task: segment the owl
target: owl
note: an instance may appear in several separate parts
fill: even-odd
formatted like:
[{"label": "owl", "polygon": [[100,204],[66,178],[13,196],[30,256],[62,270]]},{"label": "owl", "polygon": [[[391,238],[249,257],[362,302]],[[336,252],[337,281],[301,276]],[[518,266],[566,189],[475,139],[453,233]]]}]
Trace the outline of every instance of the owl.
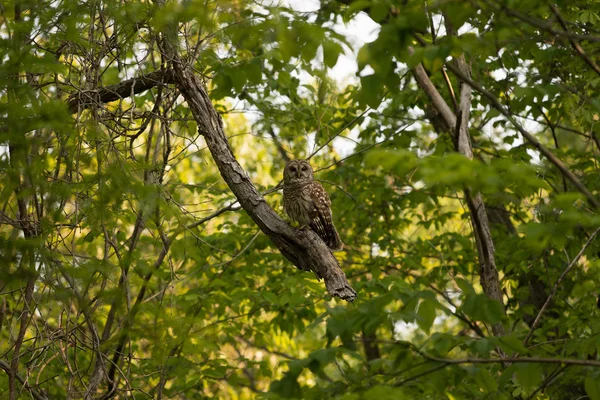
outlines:
[{"label": "owl", "polygon": [[326,243],[331,250],[336,251],[342,250],[343,246],[339,235],[333,223],[332,217],[331,202],[327,194],[322,185],[314,181],[312,168],[307,160],[291,160],[286,165],[284,171],[283,202],[285,212],[291,219],[299,223],[301,228],[308,226]]}]

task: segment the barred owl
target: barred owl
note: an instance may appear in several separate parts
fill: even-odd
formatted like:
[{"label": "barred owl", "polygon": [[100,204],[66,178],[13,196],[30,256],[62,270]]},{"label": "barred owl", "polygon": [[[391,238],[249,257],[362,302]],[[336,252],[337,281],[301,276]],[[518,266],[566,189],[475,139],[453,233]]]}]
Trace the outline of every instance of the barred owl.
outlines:
[{"label": "barred owl", "polygon": [[332,251],[340,251],[343,247],[340,237],[333,223],[332,216],[332,212],[330,208],[331,202],[327,194],[322,185],[314,181],[313,175],[313,171],[308,161],[304,160],[291,160],[286,165],[284,171],[283,203],[285,212],[293,220],[299,223],[301,227],[309,226],[328,246]]}]

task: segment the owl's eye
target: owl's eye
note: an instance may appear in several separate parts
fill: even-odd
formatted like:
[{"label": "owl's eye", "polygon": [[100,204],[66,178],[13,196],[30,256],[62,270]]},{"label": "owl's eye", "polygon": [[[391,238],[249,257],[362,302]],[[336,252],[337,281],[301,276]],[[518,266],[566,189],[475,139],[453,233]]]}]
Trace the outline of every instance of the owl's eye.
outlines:
[{"label": "owl's eye", "polygon": [[290,166],[289,169],[291,172],[296,172],[296,170],[297,170],[295,166]]},{"label": "owl's eye", "polygon": [[302,171],[306,171],[307,170],[307,166],[305,165],[304,164],[301,168]]}]

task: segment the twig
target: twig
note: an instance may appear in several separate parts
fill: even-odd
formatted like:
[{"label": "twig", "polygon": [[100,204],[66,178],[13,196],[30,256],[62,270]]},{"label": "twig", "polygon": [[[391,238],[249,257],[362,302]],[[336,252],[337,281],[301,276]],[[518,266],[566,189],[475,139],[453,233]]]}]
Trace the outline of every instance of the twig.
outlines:
[{"label": "twig", "polygon": [[[600,36],[576,34],[568,31],[555,30],[551,23],[540,19],[530,17],[507,7],[503,4],[494,5],[489,1],[485,2],[495,8],[497,11],[501,10],[509,15],[558,37],[565,37],[571,39],[584,40],[592,42],[600,42]],[[495,3],[499,3],[499,1],[495,1]]]},{"label": "twig", "polygon": [[510,363],[529,363],[552,364],[574,365],[585,366],[600,367],[600,361],[565,358],[553,358],[531,357],[516,357],[496,358],[482,359],[476,358],[454,359],[447,359],[421,355],[425,358],[430,360],[452,365],[463,364],[493,364],[497,363],[501,364]]},{"label": "twig", "polygon": [[563,371],[569,367],[568,365],[563,365],[565,366],[558,366],[553,372],[549,374],[539,387],[528,397],[524,400],[530,400],[534,399],[537,393],[543,390],[553,382]]},{"label": "twig", "polygon": [[[547,123],[551,131],[556,149],[559,150],[559,146],[558,139],[556,133],[556,125],[551,122],[549,118],[546,114],[541,106],[538,106],[538,108],[543,117]],[[561,175],[562,177],[564,191],[567,192],[568,188],[567,187],[566,180],[564,175]]]},{"label": "twig", "polygon": [[355,202],[357,202],[356,198],[353,196],[339,185],[333,182],[325,180],[319,179],[314,179],[317,181],[321,182],[334,186],[340,190],[344,193]]},{"label": "twig", "polygon": [[[571,45],[583,60],[600,76],[600,67],[591,59],[589,57],[574,38],[568,38]],[[558,9],[555,5],[551,4],[550,3],[550,7],[552,11],[557,17],[560,23],[565,31],[569,31],[565,21],[562,17]]]},{"label": "twig", "polygon": [[[33,388],[28,384],[26,379],[19,374],[15,374],[15,378],[22,384],[23,384],[30,393],[34,399],[39,400],[48,400],[47,396],[43,393],[38,391]],[[0,369],[4,370],[6,373],[10,373],[10,365],[4,361],[0,359]]]},{"label": "twig", "polygon": [[371,107],[369,107],[349,122],[343,126],[333,135],[324,143],[318,148],[308,157],[307,156],[307,160],[309,160],[314,156],[322,149],[338,136],[346,129],[350,127],[357,121],[364,116],[367,112],[371,111]]},{"label": "twig", "polygon": [[573,268],[584,252],[591,243],[592,241],[600,231],[600,227],[593,232],[580,251],[574,258],[568,266],[563,272],[555,283],[553,288],[542,307],[538,313],[523,344],[526,345],[531,338],[544,312],[548,306],[552,299],[556,293],[560,284],[569,271]]},{"label": "twig", "polygon": [[411,377],[399,382],[393,384],[393,386],[401,386],[411,381],[413,381],[421,377],[432,373],[439,370],[447,367],[451,363],[445,363],[443,364],[435,367],[423,372]]},{"label": "twig", "polygon": [[555,155],[538,141],[533,135],[528,132],[519,124],[511,113],[500,102],[495,95],[485,89],[480,85],[467,76],[457,67],[451,63],[446,63],[446,66],[458,77],[490,101],[491,105],[507,118],[515,128],[529,143],[541,153],[553,164],[557,167],[560,171],[587,199],[590,204],[596,209],[600,209],[600,202],[586,187],[572,171]]}]

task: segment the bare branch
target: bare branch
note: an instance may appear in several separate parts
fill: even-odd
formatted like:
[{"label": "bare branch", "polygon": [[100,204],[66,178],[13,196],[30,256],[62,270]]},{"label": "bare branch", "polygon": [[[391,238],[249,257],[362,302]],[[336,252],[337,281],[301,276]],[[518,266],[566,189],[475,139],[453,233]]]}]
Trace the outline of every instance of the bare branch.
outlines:
[{"label": "bare branch", "polygon": [[121,82],[117,84],[103,87],[93,90],[82,90],[77,93],[70,96],[67,101],[67,105],[69,110],[74,113],[89,107],[93,104],[100,104],[122,99],[145,91],[162,84],[173,83],[174,76],[172,71],[168,70],[158,70],[140,77],[135,77]]},{"label": "bare branch", "polygon": [[[15,378],[26,388],[34,399],[39,400],[48,400],[48,397],[42,392],[36,390],[27,383],[27,379],[23,377],[19,374],[15,374]],[[9,374],[11,369],[9,364],[2,360],[0,360],[0,369],[4,370],[5,372]]]},{"label": "bare branch", "polygon": [[558,364],[567,365],[574,365],[585,366],[600,367],[600,361],[594,360],[586,360],[566,358],[553,358],[531,357],[517,357],[495,358],[490,358],[486,359],[476,358],[452,359],[435,357],[418,352],[422,357],[431,361],[443,363],[446,365],[471,364],[489,364],[524,363]]}]

